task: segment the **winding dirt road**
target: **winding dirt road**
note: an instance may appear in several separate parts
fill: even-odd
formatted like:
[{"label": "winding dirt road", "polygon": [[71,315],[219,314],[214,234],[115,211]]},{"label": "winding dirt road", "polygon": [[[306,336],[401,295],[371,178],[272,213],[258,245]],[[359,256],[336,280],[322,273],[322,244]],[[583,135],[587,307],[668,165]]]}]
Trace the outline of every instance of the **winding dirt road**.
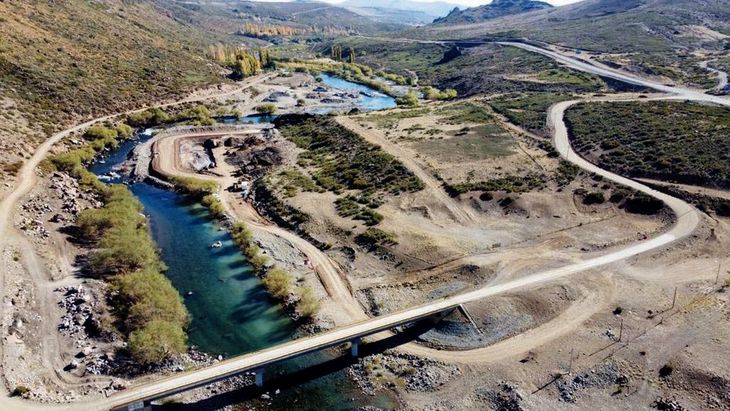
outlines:
[{"label": "winding dirt road", "polygon": [[385,151],[393,156],[405,165],[405,167],[422,180],[429,191],[449,212],[457,222],[464,223],[474,222],[476,219],[473,209],[460,203],[445,192],[441,183],[430,173],[419,164],[412,156],[405,152],[402,147],[387,140],[387,138],[378,131],[360,126],[355,118],[343,116],[339,116],[335,119],[340,125],[356,133],[370,143],[382,147]]},{"label": "winding dirt road", "polygon": [[[465,303],[508,292],[541,286],[562,278],[619,261],[643,253],[662,248],[691,234],[699,222],[699,214],[694,208],[680,200],[654,190],[640,183],[601,169],[579,157],[571,148],[563,118],[565,111],[580,100],[557,103],[549,112],[549,120],[553,129],[555,146],[563,158],[589,172],[598,174],[611,181],[633,188],[664,201],[676,214],[677,220],[670,230],[649,240],[595,257],[562,267],[537,273],[497,285],[492,285],[434,302],[435,305],[449,303]],[[719,104],[730,108],[730,101],[714,96],[709,96],[697,91],[661,85],[622,73],[595,67],[552,51],[517,43],[502,43],[546,55],[576,69],[652,88],[662,92],[674,94],[676,98]],[[108,118],[108,116],[72,128],[56,135],[44,143],[20,172],[18,187],[0,204],[0,234],[4,234],[8,227],[11,212],[17,203],[35,184],[35,167],[46,154],[51,146],[71,132]],[[438,354],[452,361],[476,362],[485,361],[496,355],[505,356],[514,355],[558,336],[547,327],[541,326],[517,337],[525,342],[519,345],[514,338],[509,345],[496,345],[497,348],[465,351],[457,355],[450,353]],[[559,319],[566,315],[575,320],[570,329],[578,326],[589,317],[588,310],[581,310],[589,300],[579,300],[578,304],[562,314]],[[79,404],[61,406],[62,408],[85,409],[99,409],[108,404],[103,399]],[[126,390],[122,395],[127,398],[133,398],[136,390],[145,390],[145,385]],[[12,401],[13,407],[35,407],[41,405]],[[424,355],[435,355],[429,351],[419,351]]]}]

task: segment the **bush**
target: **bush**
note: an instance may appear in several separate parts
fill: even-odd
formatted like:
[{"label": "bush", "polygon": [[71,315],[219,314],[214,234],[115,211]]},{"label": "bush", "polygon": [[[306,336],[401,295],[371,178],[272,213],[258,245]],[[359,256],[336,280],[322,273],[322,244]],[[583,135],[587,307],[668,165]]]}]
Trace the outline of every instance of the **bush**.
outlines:
[{"label": "bush", "polygon": [[27,386],[21,385],[17,385],[12,391],[10,396],[20,396],[25,397],[30,394],[31,390]]},{"label": "bush", "polygon": [[225,209],[221,200],[214,194],[208,194],[201,199],[201,204],[208,208],[211,215],[215,218],[221,218],[225,216]]},{"label": "bush", "polygon": [[264,285],[273,296],[280,299],[284,299],[289,296],[292,279],[290,274],[281,268],[275,267],[270,270],[262,280]]},{"label": "bush", "polygon": [[394,234],[375,228],[369,228],[362,233],[358,235],[355,239],[358,244],[367,248],[372,249],[379,247],[392,246],[397,244]]},{"label": "bush", "polygon": [[218,186],[216,182],[191,177],[175,176],[170,179],[174,186],[189,195],[199,198],[201,198],[207,195],[214,193],[218,190]]},{"label": "bush", "polygon": [[169,357],[183,353],[186,349],[186,335],[182,328],[177,324],[161,320],[153,320],[143,328],[135,331],[130,334],[128,344],[128,349],[133,358],[138,362],[142,364],[152,364],[157,363]]},{"label": "bush", "polygon": [[480,194],[479,199],[482,201],[490,201],[493,199],[493,195],[492,193],[488,191],[485,191]]},{"label": "bush", "polygon": [[160,320],[179,325],[184,328],[189,322],[189,315],[178,292],[167,277],[157,271],[145,270],[117,276],[112,279],[110,287],[116,294],[112,301],[112,307],[119,316],[124,319],[124,326],[126,330],[137,330],[144,327],[151,321]]},{"label": "bush", "polygon": [[277,108],[274,104],[270,103],[259,105],[253,108],[258,113],[264,115],[268,115],[272,114],[276,112]]},{"label": "bush", "polygon": [[626,210],[631,213],[649,215],[657,214],[664,206],[663,202],[659,200],[642,193],[639,193],[626,200],[625,207]]},{"label": "bush", "polygon": [[302,317],[308,318],[312,318],[319,312],[320,304],[316,297],[312,288],[307,286],[299,288],[299,292],[300,298],[297,305],[297,309],[299,313]]},{"label": "bush", "polygon": [[419,106],[419,100],[416,94],[412,92],[408,92],[408,93],[402,96],[396,98],[396,104],[400,106],[415,107]]},{"label": "bush", "polygon": [[667,363],[660,368],[658,372],[659,376],[663,378],[667,378],[668,377],[673,373],[674,369],[672,364],[671,363]]},{"label": "bush", "polygon": [[601,192],[593,192],[586,194],[584,198],[583,199],[583,204],[587,205],[602,204],[606,201],[604,194]]},{"label": "bush", "polygon": [[151,108],[144,111],[129,114],[126,119],[126,123],[133,127],[150,127],[165,124],[171,120],[170,116],[164,111],[158,108]]}]

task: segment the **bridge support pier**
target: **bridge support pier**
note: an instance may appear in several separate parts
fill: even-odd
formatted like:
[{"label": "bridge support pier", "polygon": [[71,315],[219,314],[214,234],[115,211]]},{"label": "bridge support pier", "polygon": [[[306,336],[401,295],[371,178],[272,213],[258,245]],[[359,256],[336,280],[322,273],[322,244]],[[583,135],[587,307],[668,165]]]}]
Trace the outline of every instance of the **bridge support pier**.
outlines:
[{"label": "bridge support pier", "polygon": [[260,368],[255,371],[255,383],[257,387],[263,387],[264,381],[264,368]]},{"label": "bridge support pier", "polygon": [[356,338],[352,340],[350,353],[352,357],[358,357],[359,353],[359,347],[362,341],[360,337],[356,337]]}]

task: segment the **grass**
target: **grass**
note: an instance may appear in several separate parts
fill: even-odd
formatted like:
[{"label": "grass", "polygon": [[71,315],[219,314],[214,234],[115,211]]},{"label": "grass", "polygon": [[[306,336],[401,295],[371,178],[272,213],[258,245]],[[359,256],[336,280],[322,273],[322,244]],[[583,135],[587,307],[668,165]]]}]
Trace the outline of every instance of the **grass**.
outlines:
[{"label": "grass", "polygon": [[381,129],[388,128],[394,128],[401,119],[422,117],[430,114],[431,110],[427,108],[418,108],[420,109],[400,110],[390,110],[384,113],[370,114],[363,118],[364,120],[375,123],[377,127]]},{"label": "grass", "polygon": [[471,160],[508,156],[513,154],[514,141],[512,137],[497,125],[489,124],[469,128],[463,131],[449,131],[450,138],[421,141],[417,143],[418,151],[446,161]]},{"label": "grass", "polygon": [[495,120],[489,111],[483,107],[470,102],[463,102],[442,107],[435,113],[444,117],[442,121],[448,124],[477,123],[490,123]]},{"label": "grass", "polygon": [[123,3],[93,2],[71,0],[60,3],[36,2],[18,4],[0,3],[0,14],[6,21],[0,25],[0,88],[3,94],[17,101],[19,107],[30,119],[32,124],[49,134],[80,117],[98,116],[103,113],[118,112],[135,106],[181,95],[185,90],[221,81],[216,68],[203,60],[203,46],[213,36],[192,25],[180,23],[176,14],[182,10],[167,4],[145,2]]},{"label": "grass", "polygon": [[287,197],[294,197],[299,191],[312,192],[323,192],[324,190],[315,183],[310,177],[295,169],[287,169],[278,173],[279,181],[279,185],[283,190]]},{"label": "grass", "polygon": [[[358,60],[374,67],[384,66],[403,75],[413,72],[417,74],[421,86],[431,85],[443,89],[455,89],[459,96],[520,91],[596,91],[603,86],[603,82],[596,77],[563,67],[546,57],[519,49],[491,44],[476,48],[463,50],[461,55],[445,63],[440,62],[449,48],[436,44],[399,43],[360,38],[339,38],[332,42],[345,48],[352,46],[365,54]],[[537,77],[540,82],[517,80],[514,76]],[[326,49],[329,45],[323,45],[322,50]]]},{"label": "grass", "polygon": [[315,182],[323,188],[338,194],[346,190],[364,190],[376,192],[397,194],[403,192],[420,191],[423,187],[422,181],[406,168],[395,158],[378,147],[367,142],[360,136],[340,126],[332,119],[325,117],[299,116],[284,116],[276,120],[283,136],[305,151],[299,154],[299,164],[310,170]]},{"label": "grass", "polygon": [[566,120],[574,147],[582,154],[596,159],[600,166],[621,174],[637,177],[645,177],[696,185],[714,186],[724,188],[730,187],[730,113],[727,109],[684,102],[629,102],[625,103],[608,103],[580,104],[567,111]]},{"label": "grass", "polygon": [[489,101],[490,106],[497,112],[503,115],[512,123],[530,131],[541,134],[546,135],[547,111],[550,106],[558,102],[571,99],[571,94],[546,92],[548,93],[513,93],[497,97]]}]

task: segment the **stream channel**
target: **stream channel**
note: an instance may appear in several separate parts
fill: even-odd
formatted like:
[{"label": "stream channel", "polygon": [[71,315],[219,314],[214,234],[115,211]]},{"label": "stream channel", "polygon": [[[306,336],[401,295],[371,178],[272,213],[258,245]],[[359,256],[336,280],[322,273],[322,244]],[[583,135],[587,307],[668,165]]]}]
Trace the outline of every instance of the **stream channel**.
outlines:
[{"label": "stream channel", "polygon": [[[227,232],[209,214],[207,209],[177,193],[143,183],[129,183],[129,188],[144,206],[144,213],[148,217],[153,238],[160,249],[162,259],[169,268],[165,273],[183,297],[186,306],[191,315],[191,323],[188,330],[189,344],[204,352],[228,357],[248,353],[288,341],[299,336],[296,325],[270,297]],[[346,371],[336,360],[344,354],[332,350],[308,355],[267,369],[267,382],[264,388],[272,398],[272,404],[265,408],[272,410],[351,410],[367,404],[386,409],[397,407],[397,403],[391,395],[383,394],[365,396],[349,378]],[[371,111],[395,106],[394,99],[369,88],[334,77],[322,75],[322,81],[330,87],[362,93],[358,102],[362,111]],[[119,147],[91,166],[90,170],[109,183],[125,183],[122,178],[113,173],[114,169],[124,162],[135,145],[151,137],[140,134],[137,139],[125,141]],[[244,389],[237,392],[217,395],[194,406],[190,409],[215,409],[230,404],[245,403],[249,405],[268,403],[260,400],[261,392],[254,389]],[[263,122],[267,119],[259,116],[247,116],[239,121]],[[209,246],[219,240],[224,245],[218,249]]]}]

